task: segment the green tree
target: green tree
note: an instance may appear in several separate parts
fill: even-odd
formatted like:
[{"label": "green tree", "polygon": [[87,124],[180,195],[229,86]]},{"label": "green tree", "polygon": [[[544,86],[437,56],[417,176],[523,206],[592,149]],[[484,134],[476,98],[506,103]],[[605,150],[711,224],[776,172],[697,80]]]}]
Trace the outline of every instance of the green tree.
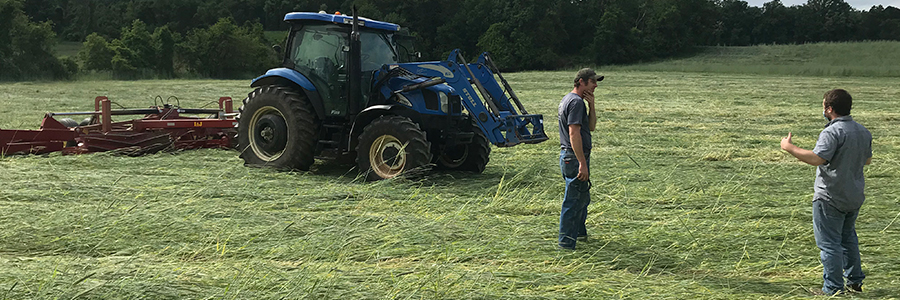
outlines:
[{"label": "green tree", "polygon": [[652,52],[654,57],[664,57],[690,50],[704,41],[708,41],[713,31],[715,19],[715,4],[707,0],[648,0],[646,27],[640,29],[646,33],[649,44],[647,49]]},{"label": "green tree", "polygon": [[120,38],[121,46],[128,49],[131,53],[126,55],[123,51],[115,53],[123,59],[127,59],[127,63],[137,69],[146,69],[151,67],[152,63],[156,61],[156,52],[153,43],[153,39],[144,22],[140,20],[133,20],[131,26],[122,28]]},{"label": "green tree", "polygon": [[479,38],[477,46],[482,49],[490,52],[499,66],[504,69],[518,70],[527,69],[543,69],[556,68],[564,65],[565,61],[559,54],[561,48],[566,47],[567,33],[562,27],[561,16],[558,12],[560,1],[549,1],[524,0],[520,1],[506,1],[500,11],[508,18],[503,21],[491,25],[485,33]]},{"label": "green tree", "polygon": [[0,0],[0,28],[6,28],[0,31],[0,80],[16,80],[46,78],[63,79],[71,76],[66,67],[55,56],[52,49],[56,42],[55,35],[51,28],[50,22],[34,23],[24,13],[22,9],[22,2],[17,0]]},{"label": "green tree", "polygon": [[67,40],[80,41],[88,35],[95,32],[101,35],[109,37],[116,36],[119,32],[122,24],[127,24],[133,19],[128,19],[127,11],[130,1],[108,0],[70,0],[65,3],[63,22],[59,24],[60,28],[57,29]]},{"label": "green tree", "polygon": [[154,49],[156,54],[154,68],[159,74],[165,77],[170,77],[174,75],[174,65],[175,45],[176,37],[167,26],[156,28],[152,36]]},{"label": "green tree", "polygon": [[762,9],[755,7],[750,7],[747,2],[740,0],[717,0],[718,15],[713,34],[714,44],[732,46],[742,46],[755,44],[754,30],[759,22],[762,15]]},{"label": "green tree", "polygon": [[499,7],[497,0],[466,0],[455,7],[449,8],[451,17],[441,24],[435,29],[435,33],[436,37],[431,37],[434,41],[435,52],[439,51],[441,52],[432,54],[432,59],[444,59],[452,49],[461,49],[462,53],[467,56],[478,55],[481,49],[477,48],[477,44],[481,35],[488,31],[495,20],[493,17]]},{"label": "green tree", "polygon": [[780,0],[773,0],[764,4],[762,8],[762,13],[756,25],[755,33],[757,36],[756,41],[759,43],[789,44],[794,42],[796,17],[798,9],[785,7]]},{"label": "green tree", "polygon": [[[423,53],[423,59],[443,59],[454,48],[473,48],[477,40],[477,35],[467,43],[455,43],[451,45],[445,40],[443,35],[438,32],[440,28],[462,13],[474,14],[474,12],[462,10],[468,2],[456,0],[419,0],[415,1],[393,0],[346,0],[340,7],[342,12],[349,15],[354,4],[358,6],[360,16],[396,23],[409,30],[411,34],[417,38],[418,50]],[[470,28],[453,26],[458,31],[466,31]],[[489,3],[495,0],[484,0]],[[486,26],[480,30],[487,30]],[[328,7],[337,7],[329,4]],[[469,18],[478,18],[473,15]]]},{"label": "green tree", "polygon": [[859,20],[854,14],[854,10],[849,4],[842,0],[808,0],[807,4],[801,7],[800,19],[798,24],[802,24],[801,29],[798,33],[799,42],[838,41],[845,41],[852,40],[858,24]]},{"label": "green tree", "polygon": [[88,35],[78,55],[83,65],[84,69],[89,70],[112,70],[111,60],[115,54],[105,38],[96,33]]},{"label": "green tree", "polygon": [[289,12],[309,10],[310,11],[319,11],[319,7],[311,7],[320,4],[318,1],[276,0],[265,0],[263,7],[265,17],[263,21],[264,28],[267,30],[285,30],[287,26],[283,19],[284,15]]},{"label": "green tree", "polygon": [[139,60],[136,52],[126,46],[122,40],[117,39],[110,42],[110,47],[114,53],[110,63],[114,75],[121,78],[135,79],[138,74],[138,70],[139,68],[134,65],[134,62]]},{"label": "green tree", "polygon": [[639,60],[644,52],[640,37],[642,32],[629,24],[634,24],[626,18],[625,13],[617,6],[613,6],[606,9],[596,26],[592,43],[587,49],[596,63],[605,64],[626,63]]},{"label": "green tree", "polygon": [[185,41],[179,44],[180,59],[184,61],[188,68],[192,71],[205,76],[216,78],[236,78],[257,75],[278,64],[274,51],[264,44],[263,30],[261,24],[237,26],[232,18],[224,18],[207,29],[195,29],[185,37]]},{"label": "green tree", "polygon": [[859,31],[859,36],[864,39],[871,40],[900,40],[900,9],[892,6],[884,7],[879,5],[872,7],[869,11],[862,13]]}]

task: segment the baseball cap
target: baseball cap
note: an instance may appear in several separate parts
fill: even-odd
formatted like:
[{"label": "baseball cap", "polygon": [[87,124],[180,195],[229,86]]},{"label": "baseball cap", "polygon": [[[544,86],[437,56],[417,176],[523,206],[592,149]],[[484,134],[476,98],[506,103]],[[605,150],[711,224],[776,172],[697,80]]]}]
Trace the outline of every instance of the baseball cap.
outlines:
[{"label": "baseball cap", "polygon": [[575,81],[577,82],[579,80],[583,78],[586,79],[594,79],[598,82],[602,81],[604,78],[604,76],[596,74],[597,73],[593,70],[589,68],[583,68],[576,73]]}]

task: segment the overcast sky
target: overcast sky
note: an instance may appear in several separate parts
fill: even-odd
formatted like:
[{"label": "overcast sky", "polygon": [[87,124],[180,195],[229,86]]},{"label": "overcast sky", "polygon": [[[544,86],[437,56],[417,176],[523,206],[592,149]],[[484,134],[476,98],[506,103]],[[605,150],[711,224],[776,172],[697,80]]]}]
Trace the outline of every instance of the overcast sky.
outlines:
[{"label": "overcast sky", "polygon": [[[892,6],[900,8],[900,0],[844,0],[853,7],[859,10],[869,10],[873,6],[877,5],[881,5],[885,7]],[[786,6],[802,5],[808,2],[805,0],[782,0],[781,2]],[[757,6],[761,7],[765,2],[769,2],[772,0],[744,0],[751,6]]]}]

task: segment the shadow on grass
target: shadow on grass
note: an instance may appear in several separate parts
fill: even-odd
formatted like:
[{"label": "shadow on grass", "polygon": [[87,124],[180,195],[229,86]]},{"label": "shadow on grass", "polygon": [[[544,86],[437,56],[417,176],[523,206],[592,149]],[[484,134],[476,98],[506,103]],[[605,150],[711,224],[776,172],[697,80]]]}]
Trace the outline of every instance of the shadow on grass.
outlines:
[{"label": "shadow on grass", "polygon": [[311,175],[326,177],[330,179],[336,179],[341,178],[346,179],[349,181],[364,179],[361,177],[355,162],[350,161],[330,160],[317,160],[310,169],[308,174]]},{"label": "shadow on grass", "polygon": [[[624,238],[613,235],[606,235],[578,243],[578,250],[584,258],[606,266],[611,270],[624,271],[642,277],[652,277],[658,275],[665,277],[675,277],[679,281],[692,282],[696,285],[711,290],[732,295],[735,299],[766,295],[776,298],[788,296],[813,296],[809,291],[821,287],[821,276],[816,276],[794,280],[784,277],[769,277],[765,271],[714,270],[709,268],[702,268],[705,258],[692,255],[693,259],[682,259],[683,254],[676,251],[654,250],[652,245],[644,243],[633,243],[623,242]],[[895,297],[895,290],[888,288],[870,288],[866,287],[865,292],[848,295],[852,298],[861,299],[879,299]],[[847,294],[841,298],[847,298]]]},{"label": "shadow on grass", "polygon": [[[398,178],[388,179],[395,182],[405,184],[414,183],[427,186],[434,186],[454,191],[463,192],[460,194],[470,194],[473,189],[478,190],[482,187],[491,187],[496,186],[504,175],[487,170],[483,173],[434,169],[432,165],[430,169],[422,170],[415,170]],[[308,172],[298,173],[298,176],[313,176],[328,180],[335,180],[339,179],[348,183],[352,182],[361,183],[367,182],[355,162],[350,162],[334,160],[317,160]],[[370,181],[367,183],[373,183],[382,181]]]}]

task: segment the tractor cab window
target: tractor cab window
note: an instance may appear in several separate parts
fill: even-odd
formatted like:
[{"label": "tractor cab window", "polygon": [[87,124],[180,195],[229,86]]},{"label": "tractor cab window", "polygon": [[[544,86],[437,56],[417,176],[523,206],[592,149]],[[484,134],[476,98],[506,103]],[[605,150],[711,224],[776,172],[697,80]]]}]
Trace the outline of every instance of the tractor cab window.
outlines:
[{"label": "tractor cab window", "polygon": [[344,115],[347,109],[346,92],[347,78],[346,61],[347,53],[343,50],[347,44],[348,35],[346,29],[336,25],[328,24],[321,25],[306,25],[293,33],[290,49],[290,59],[294,69],[303,74],[309,79],[320,93],[327,115]]},{"label": "tractor cab window", "polygon": [[386,64],[394,64],[398,63],[398,57],[394,50],[392,35],[379,32],[361,31],[360,37],[361,53],[360,62],[361,60],[362,81],[361,90],[362,94],[361,101],[361,105],[365,106],[369,99],[373,82],[374,72]]},{"label": "tractor cab window", "polygon": [[395,64],[399,62],[392,43],[392,39],[385,34],[381,33],[362,31],[360,36],[361,50],[361,67],[363,72],[378,70],[383,64]]},{"label": "tractor cab window", "polygon": [[403,34],[395,34],[393,38],[397,46],[396,48],[398,53],[399,61],[402,63],[417,62],[420,58],[420,53],[416,52],[414,45],[415,41],[415,37],[409,35]]}]

